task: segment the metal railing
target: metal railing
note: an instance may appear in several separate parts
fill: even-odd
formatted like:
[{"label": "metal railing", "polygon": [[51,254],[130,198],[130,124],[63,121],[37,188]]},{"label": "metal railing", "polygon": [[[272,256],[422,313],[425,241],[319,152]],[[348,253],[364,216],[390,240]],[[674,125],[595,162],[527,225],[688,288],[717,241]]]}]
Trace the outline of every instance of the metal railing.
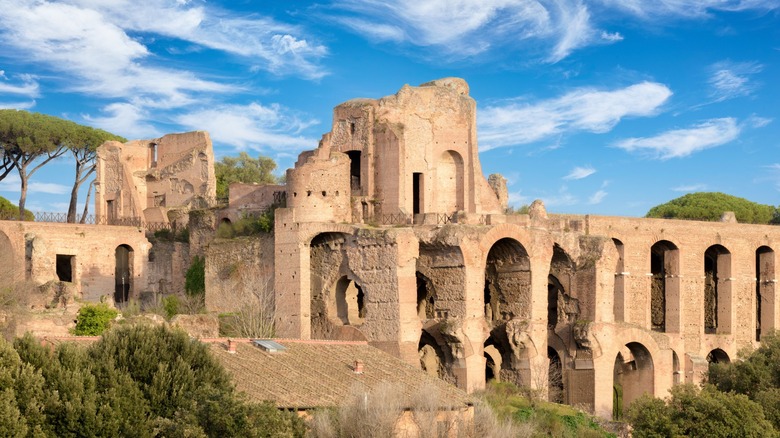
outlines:
[{"label": "metal railing", "polygon": [[[106,225],[139,227],[151,232],[172,228],[173,224],[162,222],[153,222],[145,221],[139,217],[114,218],[110,219],[104,216],[87,215],[86,217],[77,214],[73,224],[92,225]],[[53,212],[29,212],[33,214],[33,221],[41,223],[69,223],[67,213]],[[20,221],[18,213],[4,212],[0,214],[0,220],[9,221]]]},{"label": "metal railing", "polygon": [[413,216],[409,214],[399,213],[393,214],[381,214],[375,215],[374,220],[377,223],[383,225],[405,225],[412,224],[413,220]]}]

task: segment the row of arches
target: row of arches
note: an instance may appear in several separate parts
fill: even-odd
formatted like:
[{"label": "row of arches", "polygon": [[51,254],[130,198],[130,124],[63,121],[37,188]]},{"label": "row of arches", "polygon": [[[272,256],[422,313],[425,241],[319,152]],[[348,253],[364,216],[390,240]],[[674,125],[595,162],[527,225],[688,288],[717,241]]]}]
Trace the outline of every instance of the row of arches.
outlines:
[{"label": "row of arches", "polygon": [[[681,329],[681,285],[680,250],[675,244],[667,240],[660,240],[650,247],[650,328],[655,331],[671,333],[679,333]],[[704,282],[702,308],[704,333],[732,333],[733,327],[732,254],[724,245],[716,244],[705,249],[702,262]],[[775,253],[769,246],[761,246],[755,250],[755,320],[756,340],[760,341],[762,333],[775,328]],[[624,246],[619,240],[613,239],[619,258],[616,266],[615,283],[614,315],[616,321],[625,321],[625,299]]]}]

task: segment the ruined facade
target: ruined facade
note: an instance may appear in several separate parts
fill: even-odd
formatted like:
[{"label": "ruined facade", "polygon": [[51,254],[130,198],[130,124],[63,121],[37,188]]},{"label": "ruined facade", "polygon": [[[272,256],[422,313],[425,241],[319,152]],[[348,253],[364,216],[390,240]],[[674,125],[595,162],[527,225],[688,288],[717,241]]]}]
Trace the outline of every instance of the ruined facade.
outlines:
[{"label": "ruined facade", "polygon": [[143,223],[169,223],[169,211],[183,208],[187,210],[194,206],[202,207],[215,198],[216,187],[214,175],[214,161],[211,140],[205,131],[171,134],[155,140],[136,140],[125,143],[107,142],[98,149],[97,160],[97,177],[95,183],[95,215],[108,224],[117,225]]},{"label": "ruined facade", "polygon": [[699,381],[709,362],[733,359],[739,349],[752,345],[779,323],[774,248],[780,245],[780,228],[769,226],[613,217],[547,215],[543,203],[534,202],[528,215],[505,215],[506,190],[503,178],[482,176],[477,153],[474,101],[468,95],[468,86],[460,79],[444,79],[415,87],[405,86],[395,95],[376,100],[358,99],[335,107],[333,126],[315,151],[304,152],[287,175],[287,207],[276,210],[273,258],[277,333],[282,338],[364,340],[469,391],[480,390],[488,379],[498,379],[546,390],[551,400],[590,407],[601,416],[611,417],[615,403],[624,408],[644,392],[663,397],[674,383]]}]

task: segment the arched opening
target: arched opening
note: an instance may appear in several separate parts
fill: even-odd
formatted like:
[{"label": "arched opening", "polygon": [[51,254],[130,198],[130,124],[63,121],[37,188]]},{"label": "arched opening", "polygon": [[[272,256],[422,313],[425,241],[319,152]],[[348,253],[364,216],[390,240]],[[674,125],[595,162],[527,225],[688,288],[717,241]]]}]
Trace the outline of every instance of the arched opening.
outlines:
[{"label": "arched opening", "polygon": [[681,383],[681,374],[679,358],[676,352],[672,350],[673,374],[673,385],[677,385]]},{"label": "arched opening", "polygon": [[510,238],[504,238],[499,240],[493,245],[488,253],[486,265],[484,294],[485,316],[489,322],[508,321],[514,317],[529,318],[531,305],[531,280],[530,259],[526,250],[518,241]]},{"label": "arched opening", "polygon": [[439,159],[437,170],[437,187],[436,196],[440,212],[449,213],[464,210],[464,163],[463,159],[459,153],[451,150],[442,153]]},{"label": "arched opening", "polygon": [[761,246],[756,251],[756,289],[755,293],[756,309],[756,341],[761,341],[762,335],[768,333],[776,328],[775,299],[775,259],[774,252],[769,246]]},{"label": "arched opening", "polygon": [[618,259],[616,263],[615,274],[613,311],[615,321],[620,322],[625,321],[625,286],[624,245],[620,240],[612,238],[618,254]]},{"label": "arched opening", "polygon": [[350,160],[350,185],[353,196],[358,196],[362,194],[361,169],[361,151],[347,151],[346,153]]},{"label": "arched opening", "polygon": [[730,359],[727,353],[723,349],[717,348],[710,351],[707,356],[706,359],[709,364],[725,364],[730,363]]},{"label": "arched opening", "polygon": [[731,314],[731,254],[726,248],[720,245],[712,245],[706,251],[704,257],[704,325],[705,333],[731,333],[731,325],[732,321]]},{"label": "arched opening", "polygon": [[563,248],[556,243],[553,248],[553,252],[548,279],[548,330],[555,330],[556,325],[562,323],[566,324],[574,322],[580,314],[579,303],[577,299],[572,297],[572,290],[575,283],[575,277],[576,265]]},{"label": "arched opening", "polygon": [[654,370],[653,359],[646,347],[639,343],[633,342],[625,345],[617,355],[615,361],[613,373],[613,397],[613,418],[618,419],[622,418],[632,402],[644,394],[654,395]]},{"label": "arched opening", "polygon": [[674,333],[679,332],[680,321],[679,302],[679,250],[674,244],[666,240],[662,240],[655,243],[651,248],[650,261],[652,278],[651,283],[651,299],[650,308],[651,330]]},{"label": "arched opening", "polygon": [[548,275],[547,316],[547,328],[554,331],[559,321],[559,302],[563,301],[563,298],[565,291],[559,280],[554,275]]},{"label": "arched opening", "polygon": [[435,318],[435,294],[431,280],[419,272],[416,273],[417,297],[417,309],[418,317],[423,321]]},{"label": "arched opening", "polygon": [[124,244],[118,246],[115,250],[115,288],[114,299],[116,303],[124,303],[129,299],[132,292],[133,272],[133,258],[134,250],[129,246]]},{"label": "arched opening", "polygon": [[334,288],[332,308],[336,311],[329,314],[335,315],[335,322],[339,322],[344,325],[360,325],[364,322],[365,315],[364,296],[362,288],[353,281],[343,275],[336,283]]},{"label": "arched opening", "polygon": [[501,380],[501,370],[504,365],[504,350],[491,335],[485,342],[483,348],[484,356],[486,360],[485,378],[487,383],[493,380],[500,382]]},{"label": "arched opening", "polygon": [[[347,264],[346,252],[343,248],[349,236],[343,233],[333,232],[320,233],[312,239],[310,245],[310,262],[309,273],[311,298],[310,302],[311,336],[315,339],[341,339],[343,325],[349,325],[349,306],[347,302],[347,289],[350,288],[350,298],[354,298],[353,307],[356,307],[357,295],[356,288],[340,269]],[[341,292],[341,296],[337,298],[337,292]],[[341,316],[338,312],[341,307]]]},{"label": "arched opening", "polygon": [[548,370],[548,401],[561,404],[565,402],[565,398],[562,362],[560,356],[555,349],[548,347],[548,359],[549,363]]},{"label": "arched opening", "polygon": [[443,378],[446,373],[445,368],[445,355],[433,336],[423,329],[418,346],[418,353],[420,360],[421,369],[431,376]]}]

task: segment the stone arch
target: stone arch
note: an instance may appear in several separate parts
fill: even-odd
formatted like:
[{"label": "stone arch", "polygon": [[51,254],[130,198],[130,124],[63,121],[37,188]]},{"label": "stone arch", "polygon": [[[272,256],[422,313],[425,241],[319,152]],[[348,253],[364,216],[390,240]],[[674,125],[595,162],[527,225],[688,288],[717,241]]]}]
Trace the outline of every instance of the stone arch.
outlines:
[{"label": "stone arch", "polygon": [[730,359],[727,353],[723,350],[719,348],[715,348],[709,352],[706,358],[707,362],[711,364],[730,363]]},{"label": "stone arch", "polygon": [[573,297],[572,289],[575,283],[576,267],[575,263],[564,249],[556,243],[553,247],[553,255],[551,260],[548,278],[548,293],[547,297],[548,301],[548,330],[555,330],[556,325],[562,323],[566,324],[574,322],[580,314],[579,303],[577,299]]},{"label": "stone arch", "polygon": [[628,342],[616,355],[613,371],[613,388],[614,393],[613,404],[613,416],[617,419],[622,418],[632,402],[644,394],[654,395],[655,380],[653,359],[648,349],[642,344],[638,342]]},{"label": "stone arch", "polygon": [[495,334],[491,334],[483,345],[483,354],[486,360],[485,378],[487,383],[491,380],[495,380],[499,382],[505,379],[504,373],[502,371],[511,368],[511,361],[509,347],[505,341]]},{"label": "stone arch", "polygon": [[548,363],[547,383],[548,385],[548,401],[562,404],[566,402],[563,372],[563,362],[561,357],[555,349],[549,346],[548,347],[547,351]]},{"label": "stone arch", "polygon": [[446,374],[446,369],[449,362],[445,350],[431,333],[423,329],[418,344],[418,352],[421,369],[433,377],[444,378]]},{"label": "stone arch", "polygon": [[761,341],[761,337],[776,328],[776,321],[775,272],[775,255],[773,249],[767,246],[761,246],[756,251],[755,259],[756,263],[756,289],[755,293],[756,307],[756,341]]},{"label": "stone arch", "polygon": [[360,326],[364,321],[365,315],[364,294],[362,288],[356,283],[345,275],[340,278],[334,285],[329,300],[329,316],[334,323],[344,325]]},{"label": "stone arch", "polygon": [[10,239],[4,232],[0,231],[0,284],[5,285],[11,285],[20,277],[20,273],[17,272],[17,258],[12,244]]},{"label": "stone arch", "polygon": [[666,240],[659,240],[651,247],[650,252],[651,289],[650,294],[650,321],[652,330],[663,332],[676,333],[680,332],[680,257],[679,250],[675,244]]},{"label": "stone arch", "polygon": [[731,334],[732,315],[731,266],[731,253],[721,245],[717,244],[710,246],[704,253],[704,325],[705,333]]},{"label": "stone arch", "polygon": [[446,150],[439,156],[437,166],[437,187],[436,196],[438,201],[439,211],[446,213],[451,213],[465,209],[465,185],[464,162],[463,158],[458,152],[451,150]]},{"label": "stone arch", "polygon": [[134,252],[133,248],[126,244],[123,244],[116,247],[115,252],[115,282],[114,301],[117,303],[124,303],[131,297],[133,290],[133,273]]},{"label": "stone arch", "polygon": [[[310,290],[311,296],[310,311],[312,338],[329,339],[339,338],[338,333],[342,331],[341,326],[350,326],[350,303],[353,309],[352,316],[357,323],[360,317],[355,318],[354,309],[357,305],[357,288],[354,282],[354,275],[349,271],[346,254],[343,248],[350,236],[346,233],[327,231],[315,235],[311,238],[309,255],[310,259]],[[349,296],[350,302],[346,302]]]},{"label": "stone arch", "polygon": [[618,254],[618,258],[616,262],[615,272],[614,293],[613,308],[614,320],[617,322],[621,322],[625,321],[625,267],[624,254],[625,250],[624,245],[620,240],[613,238],[612,240]]},{"label": "stone arch", "polygon": [[502,238],[494,243],[488,252],[485,271],[484,301],[485,307],[485,317],[491,323],[502,321],[508,321],[516,317],[525,319],[530,318],[530,311],[532,303],[530,258],[524,246],[514,238]]}]

